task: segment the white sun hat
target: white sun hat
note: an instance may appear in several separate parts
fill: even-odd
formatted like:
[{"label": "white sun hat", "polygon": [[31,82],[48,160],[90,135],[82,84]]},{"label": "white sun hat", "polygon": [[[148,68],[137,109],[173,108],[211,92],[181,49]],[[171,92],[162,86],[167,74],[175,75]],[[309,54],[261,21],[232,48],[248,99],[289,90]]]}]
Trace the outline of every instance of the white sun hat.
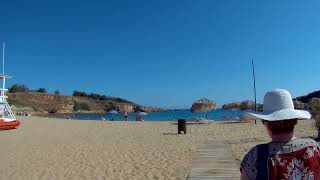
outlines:
[{"label": "white sun hat", "polygon": [[263,108],[263,113],[258,114],[252,113],[248,113],[246,114],[247,118],[252,119],[257,119],[269,121],[276,121],[294,119],[310,119],[311,117],[310,113],[308,111],[298,110],[294,109],[294,106],[293,101],[291,95],[287,90],[283,89],[276,89],[266,93],[264,97]]}]

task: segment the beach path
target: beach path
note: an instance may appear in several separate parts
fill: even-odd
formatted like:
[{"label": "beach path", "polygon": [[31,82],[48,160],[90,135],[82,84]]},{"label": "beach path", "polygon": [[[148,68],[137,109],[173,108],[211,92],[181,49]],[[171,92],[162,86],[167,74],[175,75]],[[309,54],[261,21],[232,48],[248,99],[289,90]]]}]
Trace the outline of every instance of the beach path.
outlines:
[{"label": "beach path", "polygon": [[235,158],[232,155],[231,149],[230,145],[223,142],[210,141],[203,147],[198,149],[193,159],[190,173],[187,178],[187,180],[221,180],[226,179],[231,180],[236,179],[240,179],[240,174],[239,167],[236,162]]}]

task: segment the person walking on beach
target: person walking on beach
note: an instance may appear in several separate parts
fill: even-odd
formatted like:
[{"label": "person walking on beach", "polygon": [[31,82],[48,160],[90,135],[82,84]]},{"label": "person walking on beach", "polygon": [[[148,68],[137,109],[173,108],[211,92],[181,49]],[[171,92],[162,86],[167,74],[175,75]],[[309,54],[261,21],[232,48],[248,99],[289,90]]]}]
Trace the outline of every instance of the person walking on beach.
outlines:
[{"label": "person walking on beach", "polygon": [[128,113],[126,112],[124,112],[125,121],[128,121]]},{"label": "person walking on beach", "polygon": [[254,147],[246,154],[241,163],[240,168],[242,180],[265,179],[297,179],[320,180],[320,148],[317,142],[311,139],[305,138],[296,138],[294,135],[294,128],[298,120],[311,118],[309,112],[300,110],[295,110],[291,95],[287,90],[281,89],[277,89],[267,93],[264,97],[263,112],[262,114],[247,113],[246,116],[252,119],[261,119],[272,141],[266,144],[261,144]]},{"label": "person walking on beach", "polygon": [[142,121],[142,117],[140,113],[142,112],[138,111],[136,115],[136,121]]}]

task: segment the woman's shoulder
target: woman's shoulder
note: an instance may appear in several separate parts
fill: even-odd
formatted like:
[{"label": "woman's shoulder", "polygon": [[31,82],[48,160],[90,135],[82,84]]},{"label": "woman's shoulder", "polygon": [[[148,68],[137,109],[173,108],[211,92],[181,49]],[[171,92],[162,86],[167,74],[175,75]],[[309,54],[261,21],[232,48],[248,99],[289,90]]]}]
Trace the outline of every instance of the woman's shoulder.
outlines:
[{"label": "woman's shoulder", "polygon": [[270,154],[275,154],[290,153],[293,151],[298,151],[308,147],[319,147],[319,144],[315,141],[313,139],[307,138],[297,138],[285,143],[276,143],[270,142],[269,145],[269,150]]},{"label": "woman's shoulder", "polygon": [[319,146],[319,145],[315,140],[308,138],[297,138],[293,140],[290,142],[294,145],[303,146],[307,147],[308,146]]},{"label": "woman's shoulder", "polygon": [[245,155],[240,165],[240,169],[243,174],[244,171],[249,178],[250,179],[255,179],[255,178],[257,174],[256,161],[257,163],[257,146],[251,148]]},{"label": "woman's shoulder", "polygon": [[250,158],[251,159],[256,159],[257,153],[257,146],[259,145],[255,146],[248,151],[245,155],[243,159],[243,161]]}]

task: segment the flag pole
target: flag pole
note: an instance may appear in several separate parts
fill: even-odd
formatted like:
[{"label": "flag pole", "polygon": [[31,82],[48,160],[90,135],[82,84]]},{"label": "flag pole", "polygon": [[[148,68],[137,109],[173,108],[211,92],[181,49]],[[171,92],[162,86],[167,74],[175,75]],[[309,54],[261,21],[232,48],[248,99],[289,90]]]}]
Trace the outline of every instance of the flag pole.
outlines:
[{"label": "flag pole", "polygon": [[2,61],[3,66],[2,67],[2,75],[4,75],[4,66],[5,52],[5,42],[3,42],[3,48]]}]

